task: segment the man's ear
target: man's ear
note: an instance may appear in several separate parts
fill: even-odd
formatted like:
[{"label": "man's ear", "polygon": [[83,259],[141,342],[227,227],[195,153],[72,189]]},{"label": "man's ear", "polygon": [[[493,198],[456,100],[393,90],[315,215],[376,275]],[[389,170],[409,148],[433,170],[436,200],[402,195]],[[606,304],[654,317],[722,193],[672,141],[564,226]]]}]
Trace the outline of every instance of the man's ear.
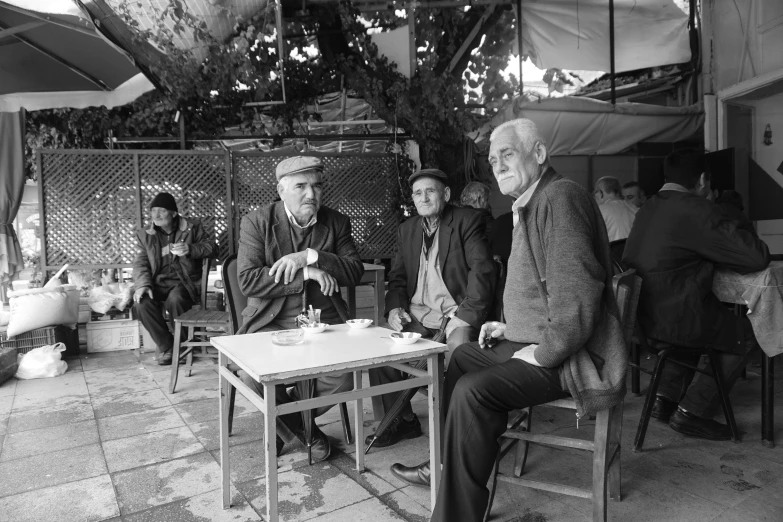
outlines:
[{"label": "man's ear", "polygon": [[281,198],[282,200],[282,197],[284,190],[282,183],[278,182],[277,186],[277,190],[278,194]]},{"label": "man's ear", "polygon": [[542,165],[546,162],[547,156],[547,150],[545,145],[538,141],[534,149],[538,165]]},{"label": "man's ear", "polygon": [[444,193],[445,197],[445,201],[448,202],[450,201],[450,193],[451,195],[450,189],[449,187],[445,187]]}]

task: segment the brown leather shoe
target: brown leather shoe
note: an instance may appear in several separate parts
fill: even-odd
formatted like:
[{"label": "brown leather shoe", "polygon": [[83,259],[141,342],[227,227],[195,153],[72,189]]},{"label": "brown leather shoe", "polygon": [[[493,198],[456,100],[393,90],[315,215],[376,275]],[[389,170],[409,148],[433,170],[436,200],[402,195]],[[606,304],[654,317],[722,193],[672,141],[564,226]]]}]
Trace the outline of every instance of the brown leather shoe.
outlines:
[{"label": "brown leather shoe", "polygon": [[408,467],[398,463],[393,464],[391,467],[392,472],[396,477],[405,482],[412,485],[430,487],[430,462],[427,461],[417,466]]},{"label": "brown leather shoe", "polygon": [[684,411],[678,408],[676,412],[671,417],[669,425],[673,430],[688,436],[718,441],[731,440],[731,432],[729,427],[714,420],[700,417]]}]

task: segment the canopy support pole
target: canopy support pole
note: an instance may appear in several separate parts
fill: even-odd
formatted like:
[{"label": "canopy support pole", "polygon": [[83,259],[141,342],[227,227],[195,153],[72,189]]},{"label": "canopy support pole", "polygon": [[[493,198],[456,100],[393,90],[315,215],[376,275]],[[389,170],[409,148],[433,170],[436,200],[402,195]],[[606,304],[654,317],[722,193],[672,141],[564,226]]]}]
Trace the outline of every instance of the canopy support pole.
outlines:
[{"label": "canopy support pole", "polygon": [[523,96],[524,91],[523,70],[523,44],[522,21],[522,0],[516,0],[517,22],[517,32],[518,54],[519,76],[519,93],[520,97]]},{"label": "canopy support pole", "polygon": [[611,102],[614,106],[616,102],[615,75],[615,35],[614,12],[614,0],[609,0],[609,25],[610,47],[610,69],[611,91]]}]

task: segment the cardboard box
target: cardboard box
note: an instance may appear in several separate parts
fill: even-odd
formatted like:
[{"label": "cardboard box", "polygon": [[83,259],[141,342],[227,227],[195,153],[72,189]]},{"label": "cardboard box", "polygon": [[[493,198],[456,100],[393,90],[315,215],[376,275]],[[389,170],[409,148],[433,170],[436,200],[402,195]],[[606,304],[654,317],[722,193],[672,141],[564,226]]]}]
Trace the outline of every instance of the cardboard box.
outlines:
[{"label": "cardboard box", "polygon": [[87,331],[87,351],[90,353],[125,350],[140,349],[141,343],[139,322],[136,320],[113,320],[115,321],[93,322],[87,323],[86,327]]}]

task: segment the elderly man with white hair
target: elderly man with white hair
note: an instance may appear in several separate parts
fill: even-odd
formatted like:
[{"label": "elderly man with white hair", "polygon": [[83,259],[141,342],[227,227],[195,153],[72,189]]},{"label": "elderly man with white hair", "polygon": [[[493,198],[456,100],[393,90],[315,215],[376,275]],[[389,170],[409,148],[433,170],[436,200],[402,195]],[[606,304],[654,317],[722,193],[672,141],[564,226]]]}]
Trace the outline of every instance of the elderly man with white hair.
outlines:
[{"label": "elderly man with white hair", "polygon": [[[489,160],[502,193],[515,197],[513,243],[504,297],[506,323],[490,322],[483,324],[478,342],[465,344],[455,350],[446,373],[443,402],[447,412],[443,450],[442,479],[432,521],[482,521],[489,495],[486,486],[499,448],[498,439],[505,430],[510,411],[571,396],[576,401],[577,419],[617,405],[624,397],[627,356],[612,286],[612,266],[607,235],[598,206],[585,189],[557,174],[549,163],[546,145],[532,120],[520,119],[501,124],[491,135]],[[411,484],[429,484],[429,462],[416,467],[393,466],[396,475]]]},{"label": "elderly man with white hair", "polygon": [[627,239],[633,225],[637,209],[623,199],[621,185],[618,179],[610,176],[605,176],[596,181],[593,195],[600,208],[607,230],[610,242]]},{"label": "elderly man with white hair", "polygon": [[[297,328],[296,318],[303,309],[305,302],[321,312],[321,321],[330,324],[341,323],[334,299],[339,299],[339,286],[356,286],[362,277],[363,265],[352,238],[349,217],[322,205],[323,181],[323,165],[318,157],[293,157],[281,161],[276,168],[277,187],[281,200],[263,207],[245,216],[241,223],[237,267],[240,290],[249,299],[242,313],[243,324],[237,333],[241,334]],[[353,383],[351,374],[316,378],[315,396],[323,396],[352,389]],[[330,445],[325,435],[313,424],[314,441],[312,451],[313,461],[324,461],[330,455]],[[305,437],[301,415],[297,413],[278,417],[301,441]],[[284,404],[298,399],[295,387],[290,397],[283,384],[276,387],[276,404]],[[246,375],[241,375],[244,382],[262,394],[262,386]],[[277,444],[278,455],[282,450],[285,442],[278,435]],[[329,407],[316,409],[313,419],[328,411]]]}]

